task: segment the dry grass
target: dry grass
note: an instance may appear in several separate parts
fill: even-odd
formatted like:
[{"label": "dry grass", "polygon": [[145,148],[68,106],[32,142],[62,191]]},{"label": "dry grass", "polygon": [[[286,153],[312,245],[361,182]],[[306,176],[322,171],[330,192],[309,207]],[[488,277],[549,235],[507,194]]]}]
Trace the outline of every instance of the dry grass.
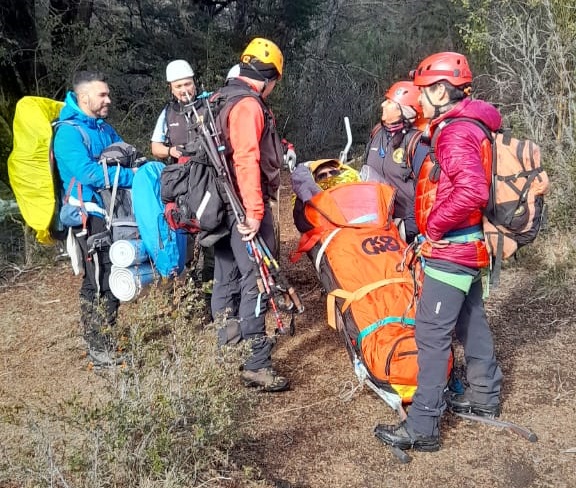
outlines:
[{"label": "dry grass", "polygon": [[[18,318],[1,324],[8,334],[3,353],[6,368],[0,382],[1,397],[0,412],[2,447],[0,451],[1,483],[14,483],[18,486],[99,486],[122,487],[145,486],[222,486],[250,482],[250,477],[229,460],[228,451],[240,435],[239,421],[247,415],[253,403],[246,390],[238,385],[237,372],[244,350],[225,350],[216,355],[214,329],[203,330],[190,312],[200,300],[195,291],[180,287],[176,292],[165,287],[154,287],[139,303],[126,305],[122,308],[120,335],[130,359],[124,367],[98,372],[89,371],[81,353],[75,328],[67,328],[77,320],[73,286],[54,286],[57,281],[67,281],[67,273],[62,267],[45,271],[36,284],[36,299],[30,294],[31,283],[20,280],[22,286],[0,296],[6,303],[4,319]],[[44,321],[43,334],[35,335],[32,323],[42,315]],[[17,358],[7,358],[12,353],[25,360],[26,371],[20,370]],[[31,340],[30,348],[24,347],[23,331]],[[14,325],[25,323],[23,329]]]},{"label": "dry grass", "polygon": [[[274,354],[276,368],[292,379],[292,390],[272,396],[241,389],[233,361],[228,366],[214,362],[215,330],[200,330],[170,314],[186,314],[173,304],[173,292],[159,307],[148,299],[124,308],[129,346],[137,352],[138,362],[126,372],[102,375],[87,371],[77,328],[77,290],[80,282],[61,266],[20,275],[16,286],[0,290],[2,340],[0,347],[0,486],[84,486],[177,487],[377,488],[381,487],[444,488],[571,488],[576,486],[575,456],[576,438],[576,330],[572,319],[576,315],[572,289],[576,279],[571,239],[551,232],[504,270],[501,288],[493,292],[487,306],[499,360],[504,371],[503,418],[527,426],[540,437],[534,445],[509,432],[444,415],[441,452],[415,454],[411,465],[400,465],[371,432],[376,423],[397,421],[395,413],[367,389],[356,390],[352,366],[337,334],[326,325],[325,302],[311,265],[305,257],[293,266],[285,256],[297,246],[289,209],[283,208],[282,265],[305,300],[306,312],[297,318],[297,335],[280,339]],[[153,321],[130,320],[131,313],[143,313]]]}]

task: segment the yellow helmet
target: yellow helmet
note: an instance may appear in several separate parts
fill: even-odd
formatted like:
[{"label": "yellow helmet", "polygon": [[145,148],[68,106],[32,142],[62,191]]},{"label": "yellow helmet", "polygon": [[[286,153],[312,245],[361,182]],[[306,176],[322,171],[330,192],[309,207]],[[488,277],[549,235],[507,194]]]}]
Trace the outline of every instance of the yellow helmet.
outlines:
[{"label": "yellow helmet", "polygon": [[281,78],[283,71],[283,54],[277,45],[272,41],[262,38],[254,38],[245,49],[240,58],[242,63],[250,64],[255,59],[265,64],[272,64],[276,69]]}]

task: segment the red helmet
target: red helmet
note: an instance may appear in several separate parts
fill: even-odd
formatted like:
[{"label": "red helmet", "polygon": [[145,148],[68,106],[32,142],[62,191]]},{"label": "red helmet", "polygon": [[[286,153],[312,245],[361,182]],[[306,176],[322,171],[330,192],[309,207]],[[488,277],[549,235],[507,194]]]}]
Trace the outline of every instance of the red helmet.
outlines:
[{"label": "red helmet", "polygon": [[418,68],[411,73],[415,85],[419,87],[432,85],[440,81],[446,81],[457,87],[472,83],[472,72],[465,56],[461,54],[453,52],[443,52],[431,55],[426,58],[419,64]]},{"label": "red helmet", "polygon": [[385,98],[402,105],[412,107],[418,115],[422,113],[422,108],[419,103],[420,90],[414,84],[412,81],[400,81],[393,84],[388,90],[385,95]]}]

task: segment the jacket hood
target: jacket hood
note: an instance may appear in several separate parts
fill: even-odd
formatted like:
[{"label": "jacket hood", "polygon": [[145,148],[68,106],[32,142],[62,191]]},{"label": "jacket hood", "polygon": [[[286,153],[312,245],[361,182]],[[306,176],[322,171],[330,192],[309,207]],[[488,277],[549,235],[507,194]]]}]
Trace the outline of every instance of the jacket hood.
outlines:
[{"label": "jacket hood", "polygon": [[80,121],[89,128],[97,128],[100,124],[104,123],[104,119],[91,117],[84,113],[79,107],[77,102],[77,98],[74,92],[69,91],[65,98],[65,104],[60,113],[60,120],[73,120]]},{"label": "jacket hood", "polygon": [[485,101],[466,98],[450,110],[434,121],[434,125],[436,125],[442,120],[450,118],[465,117],[476,119],[482,122],[492,131],[496,131],[501,128],[502,118],[498,110],[491,104]]}]

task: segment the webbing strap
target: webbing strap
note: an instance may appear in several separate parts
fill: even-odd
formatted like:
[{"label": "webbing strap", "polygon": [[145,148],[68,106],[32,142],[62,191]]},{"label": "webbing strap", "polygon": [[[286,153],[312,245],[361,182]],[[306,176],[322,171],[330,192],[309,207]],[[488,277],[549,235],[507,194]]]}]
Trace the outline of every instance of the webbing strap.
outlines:
[{"label": "webbing strap", "polygon": [[108,166],[105,159],[103,159],[101,163],[103,170],[104,179],[105,183],[105,188],[108,189],[110,188],[110,181],[108,171]]},{"label": "webbing strap", "polygon": [[452,243],[468,243],[473,242],[484,239],[484,233],[481,231],[477,231],[472,233],[460,235],[450,236],[444,236],[445,239]]},{"label": "webbing strap", "polygon": [[379,328],[387,325],[391,323],[397,323],[408,326],[415,326],[415,319],[411,318],[390,316],[384,319],[380,319],[364,329],[358,334],[357,339],[358,347],[364,338]]},{"label": "webbing strap", "polygon": [[[82,223],[83,231],[87,230],[88,217],[88,213],[84,205],[82,193],[82,189],[81,184],[80,182],[77,182],[77,187],[78,199],[80,203]],[[74,181],[74,176],[73,179]]]},{"label": "webbing strap", "polygon": [[341,308],[341,312],[344,313],[350,306],[353,302],[361,299],[369,293],[381,287],[393,284],[399,284],[404,283],[412,285],[413,283],[411,279],[403,278],[391,278],[371,283],[351,292],[343,289],[335,289],[330,292],[327,297],[327,313],[328,325],[336,330],[336,298],[341,298],[345,300]]},{"label": "webbing strap", "polygon": [[79,202],[79,206],[81,210],[80,215],[81,215],[83,231],[85,232],[87,228],[88,212],[83,202],[82,189],[81,183],[73,176],[71,179],[63,200],[63,203],[66,204],[70,203],[70,199],[73,198],[71,194],[75,182],[78,196],[77,201]]},{"label": "webbing strap", "polygon": [[322,257],[324,254],[327,247],[333,238],[341,229],[342,228],[336,228],[331,232],[322,244],[317,254],[315,261],[315,268],[318,274],[319,272],[320,274],[320,266]]},{"label": "webbing strap", "polygon": [[443,236],[446,238],[465,235],[480,231],[482,231],[482,225],[473,225],[471,226],[466,227],[458,229],[456,229],[448,232]]},{"label": "webbing strap", "polygon": [[[69,185],[64,196],[63,202],[66,203],[69,201],[71,194],[75,181],[75,177],[72,177],[70,181]],[[79,186],[78,187],[79,192],[81,191],[81,187]],[[82,197],[80,193],[79,196],[80,201]],[[78,185],[80,185],[79,181]]]},{"label": "webbing strap", "polygon": [[493,260],[493,266],[492,271],[490,277],[490,285],[495,288],[499,286],[500,280],[500,275],[502,267],[503,256],[504,240],[504,235],[499,231],[495,233],[497,236],[497,248]]}]

